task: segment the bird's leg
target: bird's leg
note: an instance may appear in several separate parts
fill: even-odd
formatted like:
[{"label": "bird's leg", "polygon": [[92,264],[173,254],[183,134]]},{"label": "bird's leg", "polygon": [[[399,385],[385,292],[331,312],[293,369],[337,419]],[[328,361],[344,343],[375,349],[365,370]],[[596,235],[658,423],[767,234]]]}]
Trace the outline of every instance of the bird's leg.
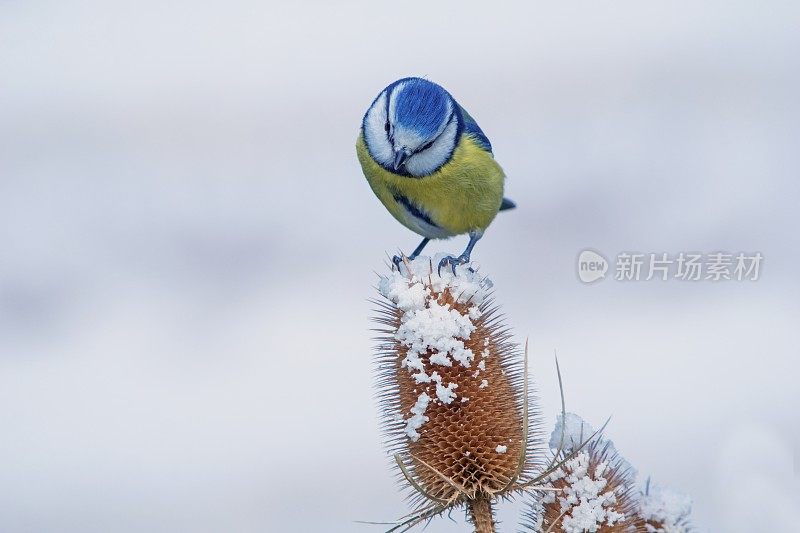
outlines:
[{"label": "bird's leg", "polygon": [[[424,238],[421,242],[411,254],[408,258],[409,261],[412,261],[418,257],[425,247],[430,240],[429,238]],[[403,259],[399,256],[395,255],[392,260],[393,263],[399,270],[399,266]]]},{"label": "bird's leg", "polygon": [[456,266],[468,263],[470,262],[470,256],[473,249],[478,240],[482,237],[483,233],[484,232],[476,230],[469,232],[469,242],[465,250],[459,257],[447,256],[441,260],[438,266],[438,272],[441,273],[441,269],[447,264],[450,263],[453,273],[455,274]]},{"label": "bird's leg", "polygon": [[418,257],[425,247],[430,240],[429,238],[424,238],[408,258],[411,262],[412,261]]}]

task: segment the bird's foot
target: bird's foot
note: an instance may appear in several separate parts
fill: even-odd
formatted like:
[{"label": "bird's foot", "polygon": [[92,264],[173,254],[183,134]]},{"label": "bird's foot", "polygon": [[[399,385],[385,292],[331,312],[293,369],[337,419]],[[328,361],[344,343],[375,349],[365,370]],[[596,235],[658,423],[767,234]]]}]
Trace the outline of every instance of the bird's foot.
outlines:
[{"label": "bird's foot", "polygon": [[438,274],[441,275],[441,269],[449,263],[451,265],[451,269],[454,275],[456,274],[456,267],[460,265],[466,264],[470,262],[470,256],[467,254],[463,254],[457,257],[449,255],[443,258],[440,262],[438,266]]},{"label": "bird's foot", "polygon": [[396,255],[392,257],[392,262],[397,269],[399,272],[400,270],[400,265],[403,261],[403,257]]}]

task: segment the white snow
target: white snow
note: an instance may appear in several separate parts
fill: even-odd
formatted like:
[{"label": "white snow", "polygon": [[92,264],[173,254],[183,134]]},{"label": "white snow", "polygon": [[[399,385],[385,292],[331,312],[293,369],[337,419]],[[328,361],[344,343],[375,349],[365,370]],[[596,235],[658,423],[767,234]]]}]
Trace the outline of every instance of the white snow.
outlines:
[{"label": "white snow", "polygon": [[590,459],[588,453],[580,452],[548,477],[549,481],[563,480],[566,484],[561,492],[547,492],[541,501],[546,504],[559,503],[560,512],[565,513],[560,524],[561,530],[566,533],[580,533],[596,531],[604,524],[610,526],[625,518],[624,514],[615,511],[616,497],[614,491],[610,489],[604,492],[608,481],[601,475],[606,471],[607,465],[601,463],[593,473],[589,471]]},{"label": "white snow", "polygon": [[488,381],[489,380],[483,379],[478,387],[482,389],[488,387],[489,384]]},{"label": "white snow", "polygon": [[411,410],[412,416],[406,420],[405,434],[413,441],[417,441],[419,439],[420,435],[417,430],[426,422],[430,419],[424,415],[426,411],[431,398],[424,392],[419,395],[417,401]]},{"label": "white snow", "polygon": [[428,299],[424,308],[407,310],[402,316],[401,323],[394,337],[409,348],[403,366],[413,370],[423,371],[419,357],[430,350],[436,352],[430,359],[431,363],[450,367],[456,361],[466,368],[470,366],[474,356],[473,352],[464,346],[464,341],[469,338],[475,327],[471,319],[446,305],[442,305],[432,299]]},{"label": "white snow", "polygon": [[[476,356],[465,344],[475,329],[475,321],[481,317],[480,306],[487,297],[492,286],[491,281],[463,265],[457,267],[455,276],[449,268],[443,268],[440,276],[437,271],[438,264],[444,254],[431,258],[422,256],[409,264],[401,263],[400,269],[380,278],[378,289],[381,294],[395,304],[401,312],[401,322],[394,336],[406,349],[406,354],[400,365],[408,370],[417,384],[435,384],[435,398],[442,404],[448,405],[456,399],[456,383],[444,384],[440,375],[426,366],[452,367],[457,364],[469,370]],[[419,437],[418,429],[429,419],[424,414],[432,397],[423,391],[406,421],[406,434],[415,442]],[[464,315],[448,304],[441,304],[432,296],[442,292],[446,287],[454,297],[457,303],[470,303]],[[430,353],[427,364],[421,357]],[[484,350],[484,357],[489,350]]]},{"label": "white snow", "polygon": [[[409,280],[416,282],[424,282],[424,285],[430,285],[435,292],[441,292],[445,287],[449,287],[459,303],[469,302],[474,306],[480,306],[489,294],[492,284],[490,280],[477,272],[470,271],[469,265],[460,265],[456,267],[456,275],[453,274],[450,268],[441,268],[441,276],[437,273],[439,261],[444,258],[446,254],[438,254],[433,258],[421,256],[410,262],[410,273],[404,262],[400,264],[400,271],[394,270],[387,276],[381,277],[378,288],[379,292],[395,303],[403,310],[411,308],[420,303],[420,299],[414,300],[402,286],[408,284]],[[420,288],[416,288],[411,291],[415,296],[420,296]]]},{"label": "white snow", "polygon": [[451,383],[446,387],[440,383],[436,383],[436,395],[439,400],[444,404],[449,404],[456,398],[456,394],[453,390],[459,386],[455,383]]},{"label": "white snow", "polygon": [[422,283],[409,283],[409,280],[401,276],[393,276],[389,277],[382,277],[379,283],[379,292],[394,303],[400,310],[405,311],[423,308],[425,301],[429,294],[425,287]]},{"label": "white snow", "polygon": [[657,485],[648,486],[647,494],[642,494],[640,501],[640,515],[645,519],[663,524],[663,528],[658,528],[648,525],[648,531],[654,533],[684,533],[689,529],[683,524],[683,520],[691,513],[692,501],[688,495]]},{"label": "white snow", "polygon": [[506,453],[508,448],[504,445],[498,445],[495,449],[496,452],[502,454]]},{"label": "white snow", "polygon": [[[552,450],[557,450],[562,443],[562,450],[568,453],[573,449],[578,447],[594,433],[594,428],[583,420],[579,415],[567,412],[564,418],[559,414],[555,427],[550,438],[549,445]],[[563,445],[562,442],[562,431],[563,433]]]}]

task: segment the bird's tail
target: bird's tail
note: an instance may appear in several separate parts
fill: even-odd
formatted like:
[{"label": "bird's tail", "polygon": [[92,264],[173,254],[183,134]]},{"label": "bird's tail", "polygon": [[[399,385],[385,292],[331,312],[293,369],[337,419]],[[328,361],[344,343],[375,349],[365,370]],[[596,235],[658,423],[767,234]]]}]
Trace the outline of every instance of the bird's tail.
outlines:
[{"label": "bird's tail", "polygon": [[516,206],[515,202],[507,198],[503,198],[502,201],[499,211],[514,209]]}]

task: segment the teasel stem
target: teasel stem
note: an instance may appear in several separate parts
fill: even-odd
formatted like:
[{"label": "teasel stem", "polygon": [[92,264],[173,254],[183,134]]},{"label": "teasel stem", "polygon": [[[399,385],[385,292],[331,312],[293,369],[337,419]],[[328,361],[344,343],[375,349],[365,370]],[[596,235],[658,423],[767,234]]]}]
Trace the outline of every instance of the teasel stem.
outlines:
[{"label": "teasel stem", "polygon": [[468,505],[470,518],[475,528],[475,533],[494,533],[496,532],[490,495],[483,493],[479,493],[476,498],[469,501]]}]

